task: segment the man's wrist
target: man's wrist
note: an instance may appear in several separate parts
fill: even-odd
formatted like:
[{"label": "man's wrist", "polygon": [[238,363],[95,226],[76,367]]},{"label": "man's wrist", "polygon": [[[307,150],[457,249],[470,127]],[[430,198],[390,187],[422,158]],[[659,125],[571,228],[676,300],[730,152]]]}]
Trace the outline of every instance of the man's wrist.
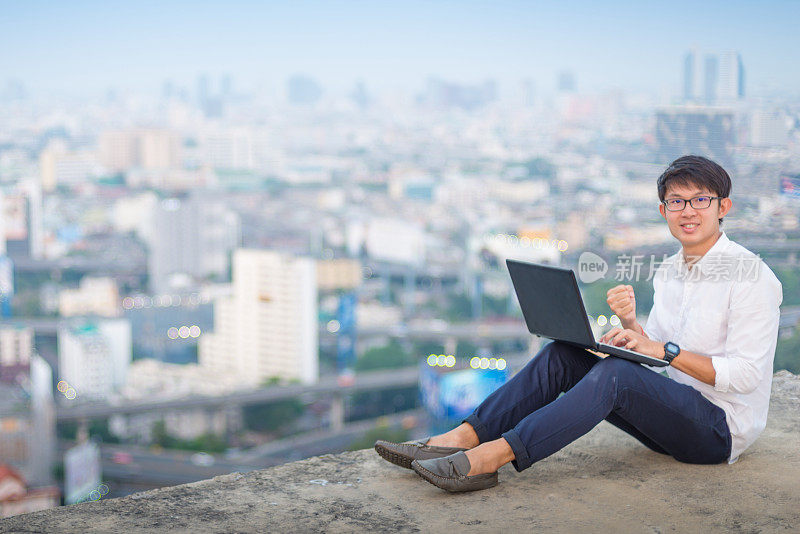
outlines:
[{"label": "man's wrist", "polygon": [[620,319],[622,328],[632,330],[638,333],[644,333],[642,328],[636,320],[624,320]]},{"label": "man's wrist", "polygon": [[663,350],[664,354],[663,359],[671,365],[674,360],[678,357],[681,351],[680,347],[675,343],[671,341],[667,341],[663,346]]}]

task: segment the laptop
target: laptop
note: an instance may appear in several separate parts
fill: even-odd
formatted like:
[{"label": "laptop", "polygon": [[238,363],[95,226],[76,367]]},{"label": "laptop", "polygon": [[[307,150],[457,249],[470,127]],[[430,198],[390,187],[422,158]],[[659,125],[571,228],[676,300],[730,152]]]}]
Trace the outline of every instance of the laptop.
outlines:
[{"label": "laptop", "polygon": [[612,345],[597,343],[593,336],[574,272],[570,269],[529,263],[508,259],[506,263],[529,331],[535,335],[548,338],[605,354],[652,366],[663,367],[669,365],[666,361]]}]

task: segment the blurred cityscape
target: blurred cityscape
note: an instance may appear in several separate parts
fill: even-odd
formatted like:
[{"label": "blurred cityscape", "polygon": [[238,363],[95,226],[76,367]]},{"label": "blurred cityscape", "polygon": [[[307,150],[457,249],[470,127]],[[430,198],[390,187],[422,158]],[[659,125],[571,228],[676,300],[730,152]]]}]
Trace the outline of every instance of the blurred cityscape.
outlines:
[{"label": "blurred cityscape", "polygon": [[507,257],[576,268],[580,254],[590,250],[612,266],[602,279],[580,286],[595,333],[619,323],[606,307],[606,290],[620,282],[634,285],[642,322],[653,301],[646,260],[640,277],[615,267],[625,257],[660,258],[679,249],[658,212],[655,180],[673,158],[693,152],[721,163],[732,175],[734,210],[722,226],[730,237],[761,256],[781,279],[784,293],[776,368],[800,371],[800,98],[789,95],[750,95],[747,62],[738,51],[677,51],[674,94],[659,96],[625,90],[579,91],[580,72],[561,71],[551,92],[530,78],[504,85],[492,79],[472,84],[433,76],[409,93],[376,90],[359,81],[343,96],[308,74],[289,77],[280,96],[239,89],[234,75],[201,74],[193,81],[164,80],[160,94],[108,91],[104,98],[43,96],[16,79],[0,80],[0,507],[3,516],[261,468],[322,453],[370,447],[376,438],[402,440],[420,437],[454,423],[529,359],[541,343],[526,330],[505,265]]}]

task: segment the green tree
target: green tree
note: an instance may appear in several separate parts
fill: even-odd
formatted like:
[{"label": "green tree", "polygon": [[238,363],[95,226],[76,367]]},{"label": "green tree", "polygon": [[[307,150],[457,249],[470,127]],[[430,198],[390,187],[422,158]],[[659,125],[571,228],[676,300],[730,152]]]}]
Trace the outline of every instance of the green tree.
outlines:
[{"label": "green tree", "polygon": [[447,320],[456,322],[461,321],[469,321],[472,317],[472,301],[467,295],[461,294],[450,294],[447,298],[447,306],[445,314]]},{"label": "green tree", "polygon": [[162,419],[153,424],[151,431],[153,444],[159,445],[166,449],[173,449],[204,452],[222,452],[226,450],[227,444],[223,438],[210,433],[204,434],[196,438],[190,440],[186,440],[172,436],[167,432],[165,423]]},{"label": "green tree", "polygon": [[77,432],[78,426],[77,422],[71,421],[57,423],[56,428],[56,434],[58,438],[64,440],[73,441],[77,439]]},{"label": "green tree", "polygon": [[370,349],[358,358],[354,366],[355,371],[360,372],[372,370],[399,368],[410,366],[415,364],[418,360],[407,353],[396,339],[392,339],[389,345]]},{"label": "green tree", "polygon": [[365,391],[352,394],[349,398],[346,420],[353,421],[371,418],[416,408],[419,404],[419,390],[418,385],[408,387]]},{"label": "green tree", "polygon": [[109,431],[108,419],[98,419],[90,421],[88,429],[89,436],[93,438],[98,438],[105,443],[120,443],[120,439]]},{"label": "green tree", "polygon": [[787,370],[795,374],[800,374],[800,328],[797,328],[792,336],[787,338],[779,338],[777,345],[774,363],[774,371]]},{"label": "green tree", "polygon": [[369,430],[363,435],[352,442],[349,447],[350,451],[372,448],[377,440],[384,440],[396,443],[407,441],[409,438],[409,430],[401,428],[391,428],[387,425],[379,425],[374,428]]},{"label": "green tree", "polygon": [[428,355],[433,354],[443,354],[445,350],[443,344],[431,341],[419,341],[414,343],[413,354],[419,358],[427,358]]},{"label": "green tree", "polygon": [[482,310],[484,316],[498,316],[502,317],[508,315],[508,297],[503,297],[497,298],[488,295],[484,295],[482,301]]},{"label": "green tree", "polygon": [[267,432],[277,432],[284,431],[294,423],[305,411],[305,405],[297,398],[293,398],[264,404],[256,404],[243,407],[243,417],[245,427],[251,430]]},{"label": "green tree", "polygon": [[782,285],[783,295],[783,299],[782,306],[795,306],[800,305],[800,269],[785,269],[775,269],[774,272],[777,277],[780,281]]},{"label": "green tree", "polygon": [[455,356],[457,360],[469,359],[477,355],[478,349],[477,345],[467,340],[462,340],[458,342]]}]

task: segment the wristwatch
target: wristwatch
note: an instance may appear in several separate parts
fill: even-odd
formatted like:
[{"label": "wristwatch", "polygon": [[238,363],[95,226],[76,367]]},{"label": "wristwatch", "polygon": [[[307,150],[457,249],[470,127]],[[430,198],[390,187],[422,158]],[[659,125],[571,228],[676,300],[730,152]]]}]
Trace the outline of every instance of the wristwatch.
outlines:
[{"label": "wristwatch", "polygon": [[672,360],[679,355],[680,351],[680,347],[675,343],[670,341],[664,345],[665,355],[664,359],[667,363],[671,365]]}]

